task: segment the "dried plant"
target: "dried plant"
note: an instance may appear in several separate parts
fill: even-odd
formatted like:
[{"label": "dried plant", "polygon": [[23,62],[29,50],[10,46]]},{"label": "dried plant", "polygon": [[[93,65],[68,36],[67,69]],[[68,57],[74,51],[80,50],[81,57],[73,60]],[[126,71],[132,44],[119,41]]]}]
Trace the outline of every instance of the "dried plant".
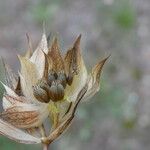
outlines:
[{"label": "dried plant", "polygon": [[[75,115],[76,110],[80,102],[88,99],[92,97],[95,93],[99,91],[100,77],[101,72],[102,68],[108,57],[97,63],[90,74],[88,74],[80,51],[80,46],[81,34],[74,43],[73,47],[68,50],[64,57],[61,54],[57,38],[53,40],[52,44],[49,44],[49,41],[46,36],[44,31],[41,41],[36,49],[33,53],[31,41],[27,34],[29,48],[28,49],[25,56],[18,56],[21,65],[21,69],[17,75],[15,75],[8,65],[4,63],[6,83],[2,83],[6,91],[3,96],[3,107],[4,111],[0,115],[0,134],[20,143],[29,144],[37,144],[42,143],[45,150],[46,150],[51,143],[64,132],[71,123]],[[44,127],[48,125],[44,124],[46,120],[49,120],[49,131]]]}]

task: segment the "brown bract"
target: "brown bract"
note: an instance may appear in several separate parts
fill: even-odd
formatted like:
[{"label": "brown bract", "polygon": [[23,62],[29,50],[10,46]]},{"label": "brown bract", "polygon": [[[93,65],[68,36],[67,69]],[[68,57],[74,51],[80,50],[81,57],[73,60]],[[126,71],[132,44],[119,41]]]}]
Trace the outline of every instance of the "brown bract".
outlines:
[{"label": "brown bract", "polygon": [[[60,50],[60,47],[57,38],[54,39],[51,45],[48,42],[44,31],[41,41],[35,51],[33,51],[30,37],[27,34],[28,44],[28,49],[25,56],[18,56],[21,66],[18,75],[14,74],[12,70],[4,63],[5,74],[6,82],[2,83],[6,91],[3,96],[3,107],[4,111],[0,115],[0,133],[5,136],[20,143],[31,144],[43,143],[48,145],[64,132],[71,123],[75,115],[76,110],[78,106],[81,101],[85,101],[90,98],[99,91],[100,83],[100,77],[102,69],[108,57],[97,63],[90,73],[88,75],[81,53],[80,44],[81,38],[81,34],[77,39],[71,48],[67,51],[65,55],[63,56]],[[44,129],[44,124],[45,120],[50,118],[50,130],[47,134]]]}]

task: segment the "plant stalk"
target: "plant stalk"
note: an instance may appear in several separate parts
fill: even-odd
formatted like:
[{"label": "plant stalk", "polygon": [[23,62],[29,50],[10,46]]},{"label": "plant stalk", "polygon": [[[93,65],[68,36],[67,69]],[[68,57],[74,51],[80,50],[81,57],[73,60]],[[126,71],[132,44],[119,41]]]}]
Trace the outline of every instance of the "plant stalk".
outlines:
[{"label": "plant stalk", "polygon": [[43,150],[48,150],[49,144],[43,144]]}]

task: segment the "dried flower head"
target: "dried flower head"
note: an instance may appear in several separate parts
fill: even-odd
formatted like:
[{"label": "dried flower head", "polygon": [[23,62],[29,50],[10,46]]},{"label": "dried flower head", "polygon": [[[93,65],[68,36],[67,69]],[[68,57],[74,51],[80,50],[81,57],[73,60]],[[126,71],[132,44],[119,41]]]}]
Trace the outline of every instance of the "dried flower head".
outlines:
[{"label": "dried flower head", "polygon": [[[44,31],[41,41],[38,46],[34,53],[32,49],[31,40],[27,34],[29,48],[28,49],[25,56],[18,56],[19,60],[20,60],[21,68],[18,75],[15,75],[8,65],[4,64],[5,72],[6,84],[1,83],[4,85],[6,91],[3,97],[3,107],[4,111],[0,115],[0,133],[18,142],[28,144],[33,144],[42,143],[48,145],[64,132],[71,122],[74,117],[77,107],[81,100],[84,101],[92,97],[95,93],[99,91],[100,77],[101,72],[102,68],[108,57],[97,63],[92,70],[90,74],[88,74],[82,57],[80,49],[81,34],[77,39],[74,44],[72,48],[70,48],[64,56],[61,54],[60,49],[57,38],[54,39],[50,47]],[[44,129],[44,124],[45,120],[50,118],[50,130],[48,135]]]}]

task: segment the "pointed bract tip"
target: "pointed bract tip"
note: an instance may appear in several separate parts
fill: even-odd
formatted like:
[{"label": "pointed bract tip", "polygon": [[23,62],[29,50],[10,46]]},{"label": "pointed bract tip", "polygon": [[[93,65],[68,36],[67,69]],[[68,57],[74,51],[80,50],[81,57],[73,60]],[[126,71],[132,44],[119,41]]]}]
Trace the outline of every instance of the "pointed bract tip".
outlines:
[{"label": "pointed bract tip", "polygon": [[80,46],[81,39],[82,35],[80,34],[76,40],[74,44],[74,46],[75,48],[79,48]]},{"label": "pointed bract tip", "polygon": [[33,49],[31,39],[29,33],[26,33],[27,42],[28,46],[28,48],[26,52],[25,57],[30,58],[32,54]]},{"label": "pointed bract tip", "polygon": [[58,41],[57,37],[55,37],[52,43],[52,51],[54,48],[54,50],[58,48],[59,46],[58,45]]},{"label": "pointed bract tip", "polygon": [[30,38],[29,33],[26,33],[26,37],[29,44]]},{"label": "pointed bract tip", "polygon": [[19,58],[20,62],[23,57],[21,55],[17,54],[18,60]]},{"label": "pointed bract tip", "polygon": [[29,33],[27,31],[26,36],[28,44],[29,45],[31,45],[31,38]]},{"label": "pointed bract tip", "polygon": [[110,58],[111,54],[108,55],[108,56],[101,61],[102,62],[104,63]]},{"label": "pointed bract tip", "polygon": [[109,58],[111,55],[108,55],[108,56],[99,62],[96,66],[101,70],[106,62]]},{"label": "pointed bract tip", "polygon": [[51,32],[50,32],[47,37],[47,41],[49,45],[50,44],[49,41],[50,43],[51,37]]},{"label": "pointed bract tip", "polygon": [[100,62],[104,62],[104,63],[110,58],[111,54],[110,54]]}]

